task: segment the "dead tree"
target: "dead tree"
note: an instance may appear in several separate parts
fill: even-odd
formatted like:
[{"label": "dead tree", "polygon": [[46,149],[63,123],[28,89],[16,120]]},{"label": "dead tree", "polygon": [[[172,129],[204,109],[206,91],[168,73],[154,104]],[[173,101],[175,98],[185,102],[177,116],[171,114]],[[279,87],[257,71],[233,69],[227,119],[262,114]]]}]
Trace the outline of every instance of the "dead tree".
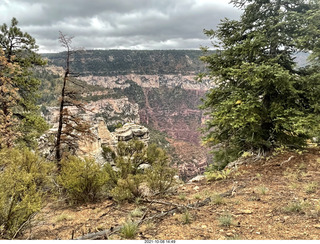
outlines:
[{"label": "dead tree", "polygon": [[70,111],[70,107],[74,108],[78,111],[85,110],[84,103],[80,101],[81,99],[81,88],[83,88],[75,78],[70,71],[71,56],[74,52],[71,47],[72,37],[68,37],[60,32],[59,40],[61,44],[66,50],[66,65],[64,71],[63,80],[63,84],[61,94],[59,112],[59,121],[55,149],[55,157],[57,162],[58,170],[62,169],[61,168],[61,161],[63,157],[64,152],[68,152],[74,155],[78,149],[79,145],[79,141],[84,137],[91,140],[93,135],[90,129],[91,125],[75,112]]}]

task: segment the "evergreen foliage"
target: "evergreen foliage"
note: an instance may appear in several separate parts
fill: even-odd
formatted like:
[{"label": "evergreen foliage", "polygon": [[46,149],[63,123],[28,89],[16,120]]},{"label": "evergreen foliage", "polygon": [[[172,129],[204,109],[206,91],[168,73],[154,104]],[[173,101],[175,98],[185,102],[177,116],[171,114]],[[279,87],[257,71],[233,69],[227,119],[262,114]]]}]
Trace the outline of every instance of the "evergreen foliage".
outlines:
[{"label": "evergreen foliage", "polygon": [[152,191],[157,193],[161,195],[165,193],[174,185],[175,181],[174,177],[176,173],[176,170],[170,167],[170,161],[165,151],[154,144],[151,144],[148,148],[147,152],[147,156],[149,160],[149,163],[151,163],[151,167],[146,169],[145,173],[147,178],[148,185]]},{"label": "evergreen foliage", "polygon": [[40,112],[39,108],[36,104],[37,100],[40,96],[38,90],[40,85],[40,81],[34,77],[32,68],[44,65],[45,62],[37,52],[38,48],[35,39],[26,32],[22,32],[18,26],[18,21],[13,17],[9,28],[6,24],[0,25],[0,45],[9,64],[14,65],[14,68],[19,70],[19,72],[11,73],[10,76],[12,86],[15,88],[19,96],[12,117],[19,120],[19,129],[21,133],[18,142],[27,146],[35,147],[36,143],[35,139],[42,134],[48,127],[44,119],[40,116]]},{"label": "evergreen foliage", "polygon": [[[116,201],[133,200],[143,195],[146,188],[150,189],[153,194],[165,194],[174,186],[175,182],[174,178],[175,170],[170,167],[170,160],[163,150],[155,145],[150,145],[148,148],[143,142],[134,140],[126,143],[124,141],[119,143],[115,153],[116,156],[114,160],[115,167],[112,167],[109,163],[104,166],[110,177],[108,185],[111,195]],[[144,164],[149,165],[149,168],[144,169],[140,166]]]},{"label": "evergreen foliage", "polygon": [[0,148],[9,147],[13,147],[15,139],[21,134],[18,131],[18,123],[19,123],[18,119],[13,116],[14,109],[20,99],[20,97],[18,93],[18,89],[14,87],[14,83],[11,78],[12,74],[19,72],[19,66],[14,65],[9,63],[6,58],[2,49],[0,49]]},{"label": "evergreen foliage", "polygon": [[300,147],[306,145],[306,139],[312,137],[314,129],[318,125],[319,109],[319,79],[310,79],[310,71],[306,68],[298,68],[294,60],[294,54],[302,49],[298,43],[298,39],[306,33],[304,28],[307,24],[304,15],[311,9],[313,5],[302,0],[287,1],[283,0],[232,0],[233,5],[243,8],[244,12],[239,21],[226,19],[221,21],[216,31],[210,30],[205,30],[205,34],[213,40],[214,46],[221,49],[213,54],[206,54],[207,48],[203,48],[205,55],[200,59],[208,65],[209,71],[207,75],[215,79],[216,87],[208,92],[201,109],[207,110],[210,117],[206,124],[204,142],[210,146],[219,147],[214,150],[215,158],[222,168],[229,162],[237,158],[245,151],[264,153],[282,145],[290,147]]}]

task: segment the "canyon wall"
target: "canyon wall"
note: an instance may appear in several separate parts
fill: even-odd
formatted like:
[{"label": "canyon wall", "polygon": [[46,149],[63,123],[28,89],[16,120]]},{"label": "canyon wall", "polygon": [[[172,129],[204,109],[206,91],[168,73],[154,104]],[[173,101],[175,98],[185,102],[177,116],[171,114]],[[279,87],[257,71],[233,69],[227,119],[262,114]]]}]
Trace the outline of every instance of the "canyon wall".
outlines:
[{"label": "canyon wall", "polygon": [[[200,51],[181,50],[151,51],[110,50],[106,51],[89,51],[74,57],[71,67],[73,71],[80,74],[78,78],[86,88],[82,94],[87,103],[87,116],[102,117],[111,131],[120,123],[132,122],[142,124],[150,130],[150,140],[165,148],[172,155],[174,164],[179,170],[182,177],[188,179],[195,175],[204,171],[211,159],[207,148],[201,147],[201,135],[199,130],[205,118],[203,112],[198,108],[201,103],[201,99],[209,89],[215,85],[212,81],[206,80],[201,83],[195,80],[196,74],[204,70],[204,65],[199,61]],[[49,61],[51,72],[60,72],[63,65],[63,53],[46,55]],[[46,115],[50,121],[54,109],[47,108]]]}]

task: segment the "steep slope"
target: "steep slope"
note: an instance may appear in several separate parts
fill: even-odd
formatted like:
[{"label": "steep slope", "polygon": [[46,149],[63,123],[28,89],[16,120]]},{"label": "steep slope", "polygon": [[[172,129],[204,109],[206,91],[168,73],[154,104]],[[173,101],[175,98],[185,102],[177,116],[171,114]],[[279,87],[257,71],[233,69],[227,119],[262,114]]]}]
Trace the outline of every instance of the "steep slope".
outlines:
[{"label": "steep slope", "polygon": [[[134,220],[147,219],[173,209],[181,210],[150,221],[143,222],[139,227],[137,235],[134,239],[161,240],[236,240],[298,240],[319,240],[320,232],[319,218],[320,214],[319,182],[320,156],[319,148],[312,148],[301,152],[284,152],[265,158],[253,158],[247,160],[230,174],[227,179],[211,182],[202,181],[180,185],[174,194],[164,199],[153,197],[146,202],[126,203],[118,205],[110,200],[84,206],[68,207],[62,202],[54,202],[45,207],[37,216],[32,226],[32,230],[19,237],[23,239],[66,239],[77,238],[88,233],[104,230],[112,230],[121,225],[130,217]],[[187,224],[184,217],[184,205],[205,202],[203,206],[188,209],[190,220]],[[108,239],[124,239],[118,232],[114,232]],[[141,214],[137,216],[132,214],[136,209],[140,209]],[[210,201],[204,201],[210,197]]]}]

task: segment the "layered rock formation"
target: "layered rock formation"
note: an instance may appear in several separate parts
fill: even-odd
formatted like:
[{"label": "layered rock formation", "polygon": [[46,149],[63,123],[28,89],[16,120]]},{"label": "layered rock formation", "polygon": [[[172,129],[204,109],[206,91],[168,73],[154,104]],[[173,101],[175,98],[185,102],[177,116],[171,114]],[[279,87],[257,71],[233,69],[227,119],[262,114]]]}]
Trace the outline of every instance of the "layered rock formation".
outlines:
[{"label": "layered rock formation", "polygon": [[[159,141],[153,141],[169,150],[180,173],[187,179],[202,172],[210,161],[208,150],[200,145],[200,134],[199,130],[205,117],[198,107],[201,103],[201,99],[208,90],[213,87],[214,83],[208,80],[200,83],[195,80],[196,74],[205,71],[205,66],[199,61],[200,51],[182,50],[142,51],[116,50],[90,51],[75,56],[71,69],[80,75],[81,82],[90,89],[85,90],[85,100],[89,101],[87,116],[92,120],[97,117],[102,117],[111,131],[120,123],[131,122],[143,124],[159,137]],[[48,54],[49,63],[59,66],[64,65],[63,54]],[[134,133],[130,131],[122,131],[124,139]]]},{"label": "layered rock formation", "polygon": [[[123,125],[123,127],[117,129],[113,132],[109,131],[105,122],[103,118],[98,117],[91,120],[92,125],[91,130],[93,135],[93,139],[84,138],[79,141],[79,150],[75,153],[79,156],[90,156],[95,158],[98,162],[102,163],[106,162],[105,161],[102,156],[102,146],[107,146],[113,149],[116,148],[119,141],[127,141],[135,139],[140,140],[147,144],[148,144],[150,138],[149,135],[149,130],[145,127],[137,124],[131,123],[127,123]],[[39,143],[39,147],[42,154],[44,154],[48,158],[54,159],[54,143],[57,131],[57,123],[55,123],[51,129],[44,135],[40,138]]]},{"label": "layered rock formation", "polygon": [[[85,114],[83,115],[86,119],[88,121],[94,120],[97,117],[103,117],[108,127],[109,126],[118,123],[127,123],[131,122],[136,123],[140,123],[139,111],[139,107],[137,103],[130,102],[127,97],[123,97],[118,99],[103,99],[96,101],[91,101],[85,105]],[[48,112],[46,114],[45,118],[50,124],[54,124],[58,122],[58,115],[59,111],[58,107],[47,107]],[[69,111],[74,114],[79,113],[78,109],[75,107],[68,107]]]},{"label": "layered rock formation", "polygon": [[110,89],[118,88],[122,89],[131,86],[125,82],[129,80],[134,82],[138,85],[144,88],[159,88],[160,86],[164,86],[170,88],[180,87],[187,90],[207,90],[214,85],[209,80],[205,80],[200,83],[195,80],[195,75],[147,75],[127,74],[129,75],[107,76],[85,76],[78,78],[91,85],[96,85]]}]

